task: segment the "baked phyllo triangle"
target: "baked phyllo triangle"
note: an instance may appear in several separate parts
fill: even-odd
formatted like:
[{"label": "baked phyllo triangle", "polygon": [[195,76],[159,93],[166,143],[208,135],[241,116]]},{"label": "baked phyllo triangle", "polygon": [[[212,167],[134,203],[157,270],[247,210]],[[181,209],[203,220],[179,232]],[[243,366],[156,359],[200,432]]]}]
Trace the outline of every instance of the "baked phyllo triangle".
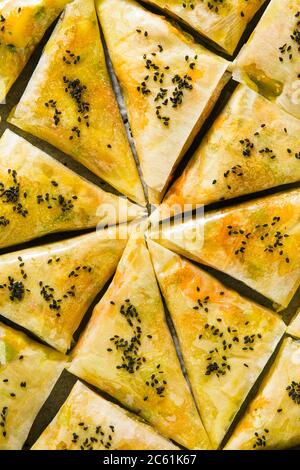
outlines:
[{"label": "baked phyllo triangle", "polygon": [[166,322],[164,309],[148,251],[142,237],[131,236],[111,285],[94,311],[93,316],[74,351],[71,372],[108,393],[150,423],[164,436],[190,449],[209,449],[210,445],[186,381],[181,370],[173,341]]},{"label": "baked phyllo triangle", "polygon": [[257,395],[249,406],[244,416],[238,425],[225,448],[227,450],[249,450],[284,449],[293,447],[300,444],[300,344],[290,338],[286,338],[283,343],[274,363],[271,369],[264,380]]},{"label": "baked phyllo triangle", "polygon": [[114,225],[119,222],[125,222],[144,215],[144,208],[131,203],[127,200],[106,192],[100,188],[84,179],[22,138],[7,129],[0,140],[0,248],[26,241],[50,233],[61,231],[83,229],[98,226]]},{"label": "baked phyllo triangle", "polygon": [[192,27],[198,32],[214,43],[229,54],[233,54],[246,27],[256,13],[263,4],[265,0],[212,0],[146,0],[147,3],[155,5],[163,9],[176,18],[179,18]]},{"label": "baked phyllo triangle", "polygon": [[155,432],[152,428],[136,418],[131,414],[118,406],[109,402],[78,381],[73,388],[69,396],[54,419],[45,430],[34,445],[31,450],[152,450],[178,450],[178,448]]},{"label": "baked phyllo triangle", "polygon": [[203,216],[173,225],[168,224],[153,228],[149,233],[150,238],[170,249],[201,263],[205,264],[224,272],[236,278],[281,306],[286,307],[292,298],[300,284],[300,190],[297,189],[252,201],[222,210],[210,212]]},{"label": "baked phyllo triangle", "polygon": [[157,278],[175,327],[191,384],[205,428],[214,447],[218,447],[248,394],[276,347],[286,328],[284,322],[270,311],[242,297],[235,292],[227,288],[207,273],[176,254],[149,240],[148,244]]},{"label": "baked phyllo triangle", "polygon": [[0,323],[0,450],[21,450],[36,416],[49,395],[66,364],[66,357],[30,339],[22,333],[16,331]]},{"label": "baked phyllo triangle", "polygon": [[20,101],[10,118],[11,123],[49,142],[77,160],[117,189],[135,201],[144,202],[144,195],[137,169],[130,147],[107,69],[93,0],[75,0],[69,4],[45,48],[39,63]]},{"label": "baked phyllo triangle", "polygon": [[189,204],[194,207],[232,198],[300,180],[300,121],[296,119],[245,86],[240,85],[235,92],[202,141],[184,172],[171,188],[163,203],[168,207],[174,206],[174,211],[184,211],[184,205]]},{"label": "baked phyllo triangle", "polygon": [[28,0],[25,2],[21,0],[0,0],[0,103],[5,99],[6,95],[17,78],[30,57],[36,45],[39,43],[47,29],[61,12],[69,0]]},{"label": "baked phyllo triangle", "polygon": [[292,320],[287,330],[289,334],[297,338],[300,338],[300,308]]},{"label": "baked phyllo triangle", "polygon": [[103,230],[71,239],[0,256],[0,311],[3,316],[31,331],[37,336],[60,351],[64,352],[70,348],[73,336],[89,306],[98,293],[113,274],[126,244],[126,239],[115,237],[115,230]]},{"label": "baked phyllo triangle", "polygon": [[132,0],[97,0],[98,13],[113,64],[123,92],[132,131],[141,165],[144,178],[149,190],[150,202],[157,203],[161,200],[172,172],[200,128],[215,102],[228,77],[226,71],[228,63],[197,44],[188,36],[182,33],[163,18],[148,11]]},{"label": "baked phyllo triangle", "polygon": [[272,0],[263,16],[248,42],[243,48],[237,58],[235,64],[234,78],[246,84],[299,119],[300,115],[300,9],[299,0]]}]

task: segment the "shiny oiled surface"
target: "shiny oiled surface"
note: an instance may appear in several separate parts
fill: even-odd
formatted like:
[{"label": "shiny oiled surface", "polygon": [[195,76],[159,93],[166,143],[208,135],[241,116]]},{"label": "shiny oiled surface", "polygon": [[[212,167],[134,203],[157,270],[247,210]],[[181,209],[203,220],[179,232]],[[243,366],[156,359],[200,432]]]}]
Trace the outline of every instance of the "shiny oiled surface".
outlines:
[{"label": "shiny oiled surface", "polygon": [[[50,35],[49,30],[42,42],[37,48],[23,72],[9,93],[5,104],[0,106],[1,121],[0,126],[0,136],[8,127],[32,143],[72,169],[97,185],[115,193],[115,191],[83,166],[49,144],[8,124],[7,119],[8,115],[19,100],[34,70],[41,55],[42,49]],[[76,380],[74,376],[67,372],[64,372],[38,416],[29,435],[25,448],[31,447],[56,413],[67,397]],[[236,84],[232,81],[223,92],[212,114],[196,137],[191,147],[187,152],[175,176],[179,176],[189,159],[197,148],[204,134],[210,127],[212,123],[232,94]],[[208,268],[208,271],[212,272],[227,286],[267,307],[272,307],[271,303],[266,299],[235,280]],[[68,238],[75,233],[66,232],[62,234],[54,234],[37,241],[27,243],[17,247],[0,250],[1,253],[14,251],[18,248],[28,248],[46,242],[52,242]],[[300,292],[298,291],[287,309],[281,313],[285,319],[290,319],[295,313],[300,302]],[[80,328],[82,332],[96,302],[101,298],[106,289],[103,289],[91,306]],[[207,207],[215,209],[236,204],[241,198],[224,202],[220,202]],[[242,43],[246,42],[258,19],[257,17],[249,26],[243,38]],[[242,198],[242,200],[249,200],[254,199],[258,196],[256,192]],[[278,192],[278,188],[267,190],[267,194]],[[195,33],[195,38],[202,42],[199,34]],[[118,91],[118,101],[122,103],[122,97]],[[300,184],[296,183],[287,187],[299,187]],[[5,320],[1,316],[1,322],[10,323]],[[110,74],[113,70],[109,66]],[[239,420],[240,414],[236,419]],[[171,327],[171,332],[174,333]]]}]

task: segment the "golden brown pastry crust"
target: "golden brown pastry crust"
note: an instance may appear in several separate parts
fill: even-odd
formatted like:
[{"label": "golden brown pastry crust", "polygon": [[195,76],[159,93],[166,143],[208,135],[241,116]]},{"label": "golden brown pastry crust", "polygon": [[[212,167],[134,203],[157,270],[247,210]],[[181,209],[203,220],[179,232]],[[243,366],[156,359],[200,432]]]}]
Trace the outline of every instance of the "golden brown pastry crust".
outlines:
[{"label": "golden brown pastry crust", "polygon": [[65,352],[70,348],[73,336],[89,306],[105,284],[112,276],[126,244],[126,238],[116,238],[113,229],[96,232],[67,240],[0,256],[0,309],[3,316],[24,327],[60,351]]},{"label": "golden brown pastry crust", "polygon": [[244,416],[238,425],[225,448],[227,450],[251,450],[282,449],[290,448],[300,444],[300,386],[299,382],[300,370],[300,346],[298,342],[294,341],[290,338],[286,338],[283,343],[274,363],[271,369],[265,378],[256,396],[249,406]]},{"label": "golden brown pastry crust", "polygon": [[293,336],[297,338],[300,338],[300,308],[296,313],[289,326],[287,330],[288,333]]},{"label": "golden brown pastry crust", "polygon": [[286,328],[285,323],[270,311],[242,297],[190,262],[148,239],[148,245],[160,287],[175,326],[187,371],[203,422],[214,448],[220,445],[234,418],[276,347]]},{"label": "golden brown pastry crust", "polygon": [[107,69],[93,0],[75,0],[68,6],[45,48],[39,63],[19,103],[9,119],[11,123],[51,143],[87,167],[122,193],[136,201],[144,203],[144,194],[134,159],[130,147]]},{"label": "golden brown pastry crust", "polygon": [[212,108],[228,78],[226,72],[228,62],[206,50],[163,18],[148,11],[132,0],[98,0],[96,4],[98,13],[115,71],[122,87],[131,127],[145,181],[148,187],[150,203],[160,203],[170,177]]},{"label": "golden brown pastry crust", "polygon": [[183,223],[152,228],[149,234],[150,238],[175,251],[197,261],[211,266],[236,278],[275,302],[282,306],[287,306],[298,288],[300,280],[300,260],[299,256],[300,232],[300,190],[296,189],[288,192],[284,192],[238,205],[231,208],[209,212],[204,216],[200,216],[194,220],[189,220]]},{"label": "golden brown pastry crust", "polygon": [[272,0],[248,42],[243,48],[236,59],[234,75],[235,79],[246,84],[256,91],[275,103],[294,116],[300,119],[300,85],[299,72],[300,66],[299,33],[300,4],[299,0]]},{"label": "golden brown pastry crust", "polygon": [[24,2],[23,0],[0,0],[0,104],[5,98],[8,92],[29,59],[36,45],[39,43],[47,29],[62,11],[65,6],[70,0],[28,0]]},{"label": "golden brown pastry crust", "polygon": [[132,410],[138,413],[158,430],[161,434],[190,449],[209,449],[210,444],[182,372],[171,336],[167,326],[163,307],[150,258],[143,238],[134,234],[129,241],[114,278],[108,290],[94,311],[92,318],[74,351],[71,372],[108,393]]},{"label": "golden brown pastry crust", "polygon": [[155,450],[179,450],[176,446],[159,435],[151,428],[126,411],[104,399],[78,381],[73,388],[69,396],[54,419],[45,430],[31,449],[34,450]]},{"label": "golden brown pastry crust", "polygon": [[208,39],[213,42],[229,54],[233,54],[244,31],[247,25],[266,0],[217,0],[213,1],[207,0],[145,0],[150,4],[156,5],[175,17],[182,20]]},{"label": "golden brown pastry crust", "polygon": [[97,226],[98,228],[122,222],[127,222],[140,216],[144,215],[144,208],[131,203],[127,200],[106,192],[84,179],[19,136],[6,129],[0,140],[0,248],[27,241],[53,232],[84,229]]},{"label": "golden brown pastry crust", "polygon": [[30,339],[22,333],[18,332],[0,323],[0,330],[0,450],[21,450],[36,416],[48,396],[66,364],[67,358],[51,349],[37,343]]},{"label": "golden brown pastry crust", "polygon": [[199,205],[205,205],[286,184],[300,181],[300,121],[285,112],[275,105],[245,86],[239,85],[227,104],[206,135],[183,173],[171,188],[163,202],[163,206],[159,211],[175,206],[172,212],[185,211],[184,205],[189,204],[195,208]]}]

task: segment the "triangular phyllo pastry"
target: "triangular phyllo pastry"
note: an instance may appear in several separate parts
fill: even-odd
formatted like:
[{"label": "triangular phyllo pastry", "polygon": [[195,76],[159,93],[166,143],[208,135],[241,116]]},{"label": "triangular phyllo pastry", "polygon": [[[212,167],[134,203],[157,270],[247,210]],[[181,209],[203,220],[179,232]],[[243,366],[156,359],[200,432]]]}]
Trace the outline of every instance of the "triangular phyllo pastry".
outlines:
[{"label": "triangular phyllo pastry", "polygon": [[263,4],[265,0],[253,0],[249,2],[248,0],[183,0],[146,0],[147,3],[155,5],[163,9],[174,17],[182,20],[193,28],[202,35],[228,53],[232,55],[247,25],[255,14]]},{"label": "triangular phyllo pastry", "polygon": [[157,278],[175,327],[186,367],[202,420],[214,447],[219,446],[234,418],[277,345],[286,328],[284,322],[270,311],[242,297],[222,284],[204,271],[178,255],[149,240],[149,247]]},{"label": "triangular phyllo pastry", "polygon": [[172,338],[167,325],[164,309],[149,254],[143,238],[134,234],[129,241],[111,285],[102,299],[95,309],[93,315],[74,352],[71,372],[108,393],[150,423],[164,436],[190,449],[209,449],[210,444],[186,381],[183,375]]},{"label": "triangular phyllo pastry", "polygon": [[294,318],[292,320],[287,330],[289,334],[297,338],[300,338],[300,309],[299,309],[296,314]]},{"label": "triangular phyllo pastry", "polygon": [[229,274],[276,303],[284,307],[288,305],[300,284],[300,189],[259,199],[218,211],[208,212],[205,216],[172,225],[168,224],[153,228],[149,234],[150,238],[175,251],[194,260],[212,267]]},{"label": "triangular phyllo pastry", "polygon": [[174,206],[174,212],[180,210],[184,211],[184,204],[195,206],[232,198],[300,180],[300,121],[296,119],[245,86],[240,85],[236,90],[227,104],[206,135],[183,173],[171,188],[164,201],[164,205]]},{"label": "triangular phyllo pastry", "polygon": [[227,450],[276,450],[290,448],[300,444],[300,344],[290,338],[286,338],[283,343],[274,363],[271,369],[265,378],[256,396],[249,406],[244,416],[239,423],[225,448]]},{"label": "triangular phyllo pastry", "polygon": [[30,57],[36,45],[39,43],[47,29],[57,17],[69,0],[31,0],[26,2],[18,0],[0,0],[0,103],[4,100],[9,90],[23,69]]},{"label": "triangular phyllo pastry", "polygon": [[52,232],[82,229],[98,226],[114,225],[119,222],[126,222],[144,214],[143,208],[131,203],[127,200],[106,192],[100,188],[84,179],[22,138],[7,129],[0,140],[0,248],[26,241]]},{"label": "triangular phyllo pastry", "polygon": [[22,333],[16,331],[0,323],[0,450],[20,450],[25,442],[31,427],[40,409],[46,400],[66,364],[66,357],[30,339]]},{"label": "triangular phyllo pastry", "polygon": [[296,117],[300,119],[300,88],[299,84],[300,56],[300,7],[299,0],[272,0],[248,42],[243,48],[237,58],[235,63],[234,78],[246,84]]},{"label": "triangular phyllo pastry", "polygon": [[163,18],[148,11],[132,0],[97,0],[98,13],[115,71],[123,91],[132,131],[141,165],[144,178],[149,190],[150,203],[160,202],[172,172],[197,133],[215,102],[228,77],[226,71],[228,64],[225,60],[211,53],[182,33]]},{"label": "triangular phyllo pastry", "polygon": [[10,118],[10,122],[28,132],[49,142],[77,160],[121,192],[136,201],[143,202],[144,196],[136,165],[130,147],[107,69],[93,0],[75,0],[69,4],[45,48],[39,63],[20,101]]},{"label": "triangular phyllo pastry", "polygon": [[40,338],[57,349],[63,352],[70,348],[73,334],[76,330],[88,308],[98,293],[113,274],[126,244],[126,238],[116,237],[115,230],[103,230],[71,239],[0,256],[0,313],[5,317],[31,331]]},{"label": "triangular phyllo pastry", "polygon": [[45,430],[34,445],[31,450],[123,450],[179,450],[176,446],[159,435],[149,426],[137,419],[131,414],[101,397],[78,381],[73,388],[69,396],[54,419]]}]

